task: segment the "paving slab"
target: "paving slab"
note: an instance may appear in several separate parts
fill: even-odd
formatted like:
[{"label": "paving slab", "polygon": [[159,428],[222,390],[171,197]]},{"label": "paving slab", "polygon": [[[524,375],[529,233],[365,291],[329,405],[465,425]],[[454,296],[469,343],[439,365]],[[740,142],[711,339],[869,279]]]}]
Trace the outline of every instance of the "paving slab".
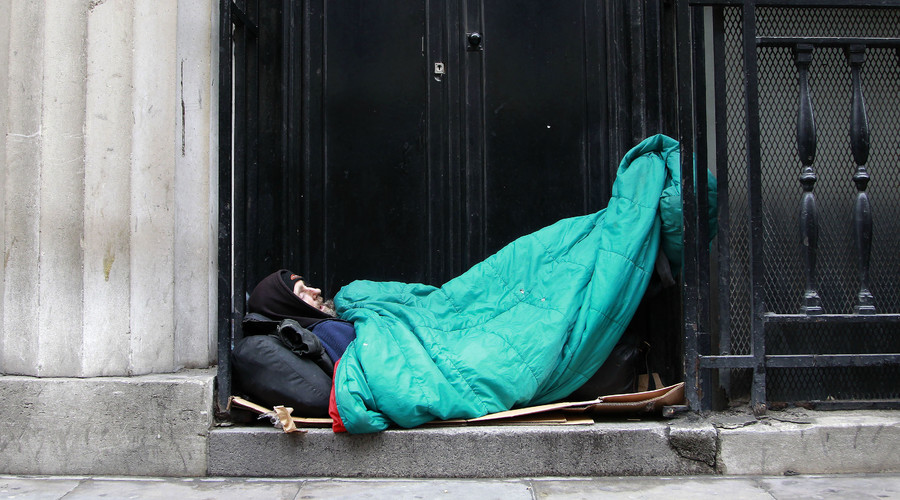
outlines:
[{"label": "paving slab", "polygon": [[525,481],[516,480],[510,481],[481,479],[481,480],[350,480],[312,480],[305,482],[300,491],[299,498],[308,499],[339,499],[343,498],[366,499],[400,498],[421,499],[453,499],[476,498],[480,500],[533,500],[532,487]]},{"label": "paving slab", "polygon": [[695,500],[699,498],[723,497],[729,500],[773,500],[770,495],[754,478],[694,477],[629,477],[623,478],[572,479],[540,479],[532,482],[536,499],[571,500],[577,499],[600,498],[615,500],[657,498],[669,500]]},{"label": "paving slab", "polygon": [[219,479],[185,479],[163,478],[146,479],[136,478],[101,478],[82,481],[78,486],[64,496],[65,500],[92,500],[100,498],[139,498],[143,500],[201,499],[230,500],[254,500],[291,499],[296,498],[305,481],[264,481]]},{"label": "paving slab", "polygon": [[831,476],[772,477],[762,478],[758,481],[775,500],[816,500],[826,498],[842,498],[858,500],[870,500],[900,499],[900,477],[895,475],[847,476]]},{"label": "paving slab", "polygon": [[34,500],[57,499],[61,498],[78,486],[82,480],[78,478],[41,478],[19,477],[0,477],[0,499]]}]

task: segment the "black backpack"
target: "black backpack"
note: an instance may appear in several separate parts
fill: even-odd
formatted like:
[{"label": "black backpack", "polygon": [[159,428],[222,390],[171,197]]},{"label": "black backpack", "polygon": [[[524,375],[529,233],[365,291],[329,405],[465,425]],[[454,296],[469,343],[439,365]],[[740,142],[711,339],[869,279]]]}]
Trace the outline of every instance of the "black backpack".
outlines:
[{"label": "black backpack", "polygon": [[289,319],[277,321],[256,313],[245,315],[243,323],[244,337],[236,342],[232,351],[232,374],[235,388],[250,400],[269,407],[280,405],[294,408],[294,416],[326,417],[332,384],[333,363],[316,335],[299,325],[297,321]]}]

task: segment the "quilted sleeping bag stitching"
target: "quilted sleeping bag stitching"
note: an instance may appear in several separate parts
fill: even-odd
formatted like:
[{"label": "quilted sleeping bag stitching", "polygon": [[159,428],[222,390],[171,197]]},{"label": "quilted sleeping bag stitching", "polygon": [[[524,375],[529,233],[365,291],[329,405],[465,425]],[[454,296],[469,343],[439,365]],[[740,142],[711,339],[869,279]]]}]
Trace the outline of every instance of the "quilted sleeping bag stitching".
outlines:
[{"label": "quilted sleeping bag stitching", "polygon": [[[659,135],[646,139],[626,154],[619,167],[608,208],[594,214],[566,219],[518,239],[439,288],[421,284],[356,281],[344,287],[335,298],[339,317],[353,322],[358,336],[343,355],[335,376],[335,397],[342,422],[350,433],[377,432],[393,424],[410,428],[434,419],[472,418],[514,407],[540,404],[563,398],[589,378],[611,352],[645,292],[662,236],[666,253],[676,266],[680,261],[681,229],[680,205],[670,199],[680,195],[679,151],[676,140]],[[661,197],[670,202],[660,205]]]}]

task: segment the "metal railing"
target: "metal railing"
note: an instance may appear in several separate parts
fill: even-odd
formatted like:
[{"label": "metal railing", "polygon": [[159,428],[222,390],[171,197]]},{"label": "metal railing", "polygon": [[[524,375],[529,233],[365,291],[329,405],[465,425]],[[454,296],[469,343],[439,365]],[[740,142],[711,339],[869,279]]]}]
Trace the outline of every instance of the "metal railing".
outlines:
[{"label": "metal railing", "polygon": [[[685,252],[683,276],[684,366],[688,402],[695,411],[712,409],[715,397],[723,391],[728,402],[739,400],[744,387],[754,412],[762,413],[771,402],[804,402],[817,407],[900,407],[895,379],[900,359],[900,302],[898,298],[897,222],[900,212],[895,183],[900,176],[900,154],[893,152],[900,135],[895,111],[900,105],[896,76],[900,71],[900,33],[891,19],[900,19],[900,1],[781,1],[681,0],[676,3],[677,60],[682,160]],[[707,217],[707,168],[716,171],[718,183],[719,229],[715,246],[709,246]],[[870,114],[878,110],[879,140],[870,133]],[[867,107],[865,88],[877,90],[877,103]],[[885,187],[876,202],[872,198],[876,179]],[[878,60],[867,75],[865,65],[870,54]],[[819,196],[827,199],[827,211],[820,206]]]},{"label": "metal railing", "polygon": [[246,171],[255,162],[258,136],[258,80],[247,75],[256,75],[258,63],[257,44],[259,33],[258,27],[251,17],[257,9],[257,0],[220,0],[219,65],[219,141],[218,160],[219,164],[218,233],[218,316],[217,412],[225,412],[231,392],[231,348],[236,336],[240,334],[240,323],[244,310],[244,260],[243,255],[245,232],[244,195]]}]

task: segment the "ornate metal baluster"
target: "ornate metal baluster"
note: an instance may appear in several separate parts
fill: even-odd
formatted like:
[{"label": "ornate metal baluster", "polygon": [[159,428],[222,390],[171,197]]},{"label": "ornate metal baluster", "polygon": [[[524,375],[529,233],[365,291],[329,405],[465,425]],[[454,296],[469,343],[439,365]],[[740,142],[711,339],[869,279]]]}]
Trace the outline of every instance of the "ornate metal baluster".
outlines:
[{"label": "ornate metal baluster", "polygon": [[813,46],[806,44],[799,44],[794,48],[795,62],[798,70],[799,84],[799,108],[797,124],[797,137],[799,154],[802,167],[799,179],[803,189],[800,215],[801,251],[806,279],[806,287],[800,312],[810,315],[822,314],[821,300],[816,289],[816,266],[818,231],[818,216],[813,189],[817,177],[812,166],[815,157],[816,145],[816,129],[813,108],[809,89],[808,70],[812,57]]},{"label": "ornate metal baluster", "polygon": [[858,295],[858,304],[853,308],[857,314],[875,314],[874,299],[869,289],[869,270],[872,240],[872,219],[871,208],[866,190],[869,179],[869,175],[866,167],[869,151],[869,131],[864,98],[860,78],[861,68],[865,60],[865,45],[851,45],[846,52],[851,70],[852,86],[852,103],[850,132],[851,148],[856,168],[853,180],[858,191],[854,211],[854,226],[858,255],[860,289]]}]

